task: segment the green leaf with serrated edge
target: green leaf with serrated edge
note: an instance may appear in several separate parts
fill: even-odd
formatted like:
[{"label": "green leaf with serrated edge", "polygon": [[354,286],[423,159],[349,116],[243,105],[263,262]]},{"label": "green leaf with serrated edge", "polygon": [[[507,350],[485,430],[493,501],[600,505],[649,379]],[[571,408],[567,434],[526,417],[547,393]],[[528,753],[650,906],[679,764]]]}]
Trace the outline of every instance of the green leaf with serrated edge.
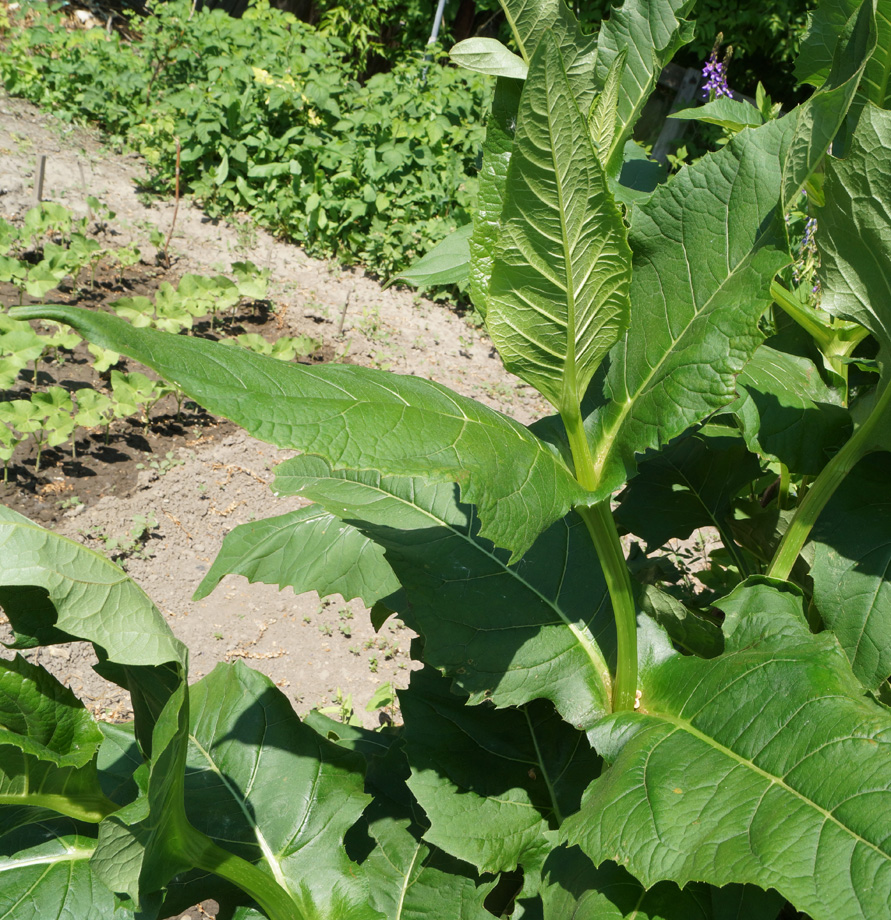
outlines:
[{"label": "green leaf with serrated edge", "polygon": [[334,471],[319,458],[299,457],[278,466],[274,488],[284,493],[300,493],[365,533],[384,548],[387,560],[403,587],[407,603],[399,611],[403,620],[425,637],[424,661],[445,671],[477,702],[491,698],[498,706],[519,705],[540,696],[551,699],[569,723],[586,727],[611,708],[608,661],[614,656],[615,628],[601,569],[584,524],[573,514],[551,526],[517,564],[510,565],[508,555],[480,537],[474,508],[459,503],[454,486],[364,472]]},{"label": "green leaf with serrated edge", "polygon": [[[163,616],[131,578],[104,557],[71,540],[42,529],[11,509],[0,506],[0,552],[4,561],[0,574],[0,602],[17,635],[36,638],[44,645],[75,638],[89,641],[102,648],[110,659],[123,664],[151,665],[176,662],[185,669],[187,657],[185,646],[174,637]],[[45,589],[52,607],[44,607],[44,613],[56,612],[51,624],[44,615],[35,622],[32,608],[9,602],[13,592],[34,587]]]},{"label": "green leaf with serrated edge", "polygon": [[692,0],[627,0],[620,8],[611,10],[609,18],[602,23],[597,39],[596,75],[600,86],[605,86],[611,69],[618,55],[627,54],[621,78],[618,96],[617,127],[612,147],[612,160],[605,166],[609,175],[617,176],[622,162],[622,151],[662,70],[678,50],[693,38],[693,23],[682,19],[693,6]]},{"label": "green leaf with serrated edge", "polygon": [[72,307],[37,308],[35,313],[68,323],[90,339],[135,358],[158,372],[211,412],[224,415],[263,441],[323,456],[339,468],[378,469],[383,473],[459,482],[465,500],[476,503],[482,520],[482,534],[520,556],[544,529],[587,496],[566,468],[547,447],[516,421],[435,383],[423,379],[353,366],[302,367],[197,338],[166,334],[150,329],[135,329],[117,318]]},{"label": "green leaf with serrated edge", "polygon": [[469,272],[470,258],[469,240],[473,230],[472,222],[460,228],[442,240],[421,258],[413,263],[409,268],[395,276],[396,280],[404,281],[421,289],[437,284],[457,284],[466,281]]},{"label": "green leaf with serrated edge", "polygon": [[[661,882],[647,890],[624,868],[608,861],[596,868],[577,847],[553,850],[545,864],[545,884],[542,891],[543,920],[563,920],[570,917],[574,920],[701,920],[737,920],[741,917],[751,917],[760,920],[773,920],[783,904],[782,897],[747,886],[735,885],[716,890],[704,884],[692,883],[681,889],[671,882]],[[730,913],[734,899],[741,913]],[[724,902],[728,902],[728,909],[724,909]],[[722,902],[714,904],[713,898]]]},{"label": "green leaf with serrated edge", "polygon": [[647,552],[662,546],[671,538],[687,539],[696,528],[711,526],[725,532],[734,496],[761,473],[761,464],[738,435],[708,437],[701,433],[693,433],[673,443],[657,455],[641,463],[638,474],[627,486],[614,515],[619,526],[641,538],[647,543]]},{"label": "green leaf with serrated edge", "polygon": [[361,758],[325,740],[298,719],[289,702],[268,678],[239,663],[217,665],[213,672],[191,688],[191,723],[185,785],[186,807],[190,821],[214,840],[252,862],[274,878],[290,894],[304,918],[335,918],[347,916],[368,920],[379,920],[383,916],[367,903],[367,889],[361,874],[343,852],[343,836],[359,817],[370,798],[363,793],[364,764]]},{"label": "green leaf with serrated edge", "polygon": [[597,53],[596,40],[591,36],[584,35],[574,14],[563,0],[499,0],[523,61],[529,65],[544,35],[549,35],[563,54],[565,67],[576,93],[584,99],[586,112],[594,92],[593,69]]},{"label": "green leaf with serrated edge", "polygon": [[97,822],[115,807],[100,788],[96,762],[102,734],[92,717],[77,698],[47,671],[17,656],[11,661],[0,661],[0,805],[25,805],[52,809],[80,820]]},{"label": "green leaf with serrated edge", "polygon": [[496,39],[483,37],[474,37],[457,43],[451,49],[449,54],[453,63],[468,70],[484,74],[515,79],[525,79],[528,71],[528,65],[523,59],[512,52]]},{"label": "green leaf with serrated edge", "polygon": [[604,85],[591,107],[588,117],[588,124],[595,150],[601,163],[608,163],[617,133],[617,114],[622,76],[627,56],[627,49],[623,49],[613,61],[604,81]]},{"label": "green leaf with serrated edge", "polygon": [[821,260],[820,278],[822,287],[821,307],[831,314],[859,323],[871,331],[885,350],[891,348],[891,308],[886,294],[891,280],[891,223],[888,219],[891,197],[887,181],[887,149],[891,141],[891,113],[869,104],[862,110],[845,159],[826,158],[825,206],[816,211],[819,230],[816,238]]},{"label": "green leaf with serrated edge", "polygon": [[800,51],[795,63],[795,76],[799,82],[819,86],[824,82],[829,73],[836,47],[842,34],[850,27],[863,3],[862,0],[822,0],[809,18],[807,33],[802,42]]},{"label": "green leaf with serrated edge", "polygon": [[0,916],[7,920],[42,920],[46,918],[104,920],[133,920],[133,913],[91,872],[90,861],[97,841],[77,830],[79,826],[67,819],[37,821],[23,827],[12,827],[3,822],[0,834]]},{"label": "green leaf with serrated edge", "polygon": [[[494,886],[494,881],[483,882],[468,863],[458,860],[423,840],[423,833],[430,825],[406,783],[411,771],[403,748],[401,733],[372,731],[338,723],[313,711],[304,721],[321,735],[349,750],[355,750],[365,758],[367,767],[365,789],[374,797],[360,820],[350,831],[345,841],[348,855],[355,855],[368,881],[370,902],[390,920],[430,920],[439,916],[461,920],[484,920],[491,917],[483,905],[484,898]],[[368,852],[369,839],[375,844]]]},{"label": "green leaf with serrated edge", "polygon": [[849,413],[840,405],[839,395],[824,384],[814,363],[806,358],[778,351],[766,345],[758,349],[736,381],[740,398],[727,409],[736,417],[749,449],[780,461],[793,472],[802,475],[817,475],[833,452],[848,438],[851,426]]},{"label": "green leaf with serrated edge", "polygon": [[566,821],[561,832],[568,842],[579,845],[595,863],[615,858],[647,887],[666,879],[682,885],[694,878],[718,885],[737,882],[775,889],[815,920],[865,920],[885,914],[891,893],[887,828],[891,817],[891,714],[865,696],[833,636],[810,634],[798,592],[775,581],[750,579],[717,605],[725,612],[726,653],[709,661],[674,655],[645,669],[640,711],[611,715],[588,735],[611,766],[585,793],[580,811]]},{"label": "green leaf with serrated edge", "polygon": [[814,583],[814,601],[826,626],[833,631],[860,681],[868,688],[875,689],[891,675],[891,582],[888,577],[891,566],[891,485],[888,474],[891,463],[891,454],[879,453],[863,459],[845,479],[824,508],[811,534],[815,553],[810,574]]},{"label": "green leaf with serrated edge", "polygon": [[519,109],[514,147],[508,171],[501,230],[494,254],[486,317],[487,329],[508,370],[536,388],[561,412],[576,412],[587,386],[605,354],[627,327],[630,254],[622,215],[612,198],[586,124],[574,98],[555,42],[545,37],[533,57]]},{"label": "green leaf with serrated edge", "polygon": [[[625,337],[610,351],[606,375],[596,377],[588,394],[586,428],[594,453],[600,493],[605,497],[621,485],[635,470],[635,455],[664,444],[733,399],[735,378],[763,338],[757,321],[772,299],[768,288],[776,272],[788,261],[781,205],[812,174],[843,118],[860,75],[856,71],[837,87],[819,92],[788,117],[738,134],[725,147],[682,170],[635,209],[634,222],[629,238],[634,255],[631,291],[631,322]],[[853,40],[857,50],[862,49],[861,36]]]},{"label": "green leaf with serrated edge", "polygon": [[407,783],[431,822],[424,839],[485,872],[508,871],[523,866],[525,897],[535,894],[542,863],[553,846],[552,829],[577,808],[583,789],[600,768],[600,759],[590,747],[584,734],[563,721],[549,703],[538,699],[518,709],[495,709],[489,704],[468,707],[464,697],[449,691],[449,682],[430,669],[412,673],[409,689],[399,691],[400,707],[405,719],[405,751],[413,773]]},{"label": "green leaf with serrated edge", "polygon": [[494,252],[501,224],[506,179],[513,148],[517,114],[523,85],[521,81],[502,78],[497,81],[483,145],[483,157],[478,180],[477,206],[473,216],[473,231],[469,241],[470,258],[469,275],[471,298],[477,311],[485,318],[488,305],[488,288],[492,270]]},{"label": "green leaf with serrated edge", "polygon": [[720,627],[713,621],[687,609],[679,600],[652,585],[635,584],[635,595],[637,608],[661,626],[678,647],[702,658],[713,658],[724,652],[724,637]]},{"label": "green leaf with serrated edge", "polygon": [[241,574],[250,581],[292,587],[296,593],[314,590],[321,596],[340,594],[346,599],[360,597],[367,606],[398,590],[399,586],[380,548],[354,528],[317,506],[310,506],[287,514],[236,526],[224,539],[222,547],[210,569],[196,591],[193,599],[197,600],[207,596],[226,574]]},{"label": "green leaf with serrated edge", "polygon": [[679,120],[696,121],[720,126],[736,132],[748,127],[756,127],[762,125],[765,121],[764,117],[758,109],[751,103],[726,97],[720,97],[703,104],[673,112],[668,117]]}]

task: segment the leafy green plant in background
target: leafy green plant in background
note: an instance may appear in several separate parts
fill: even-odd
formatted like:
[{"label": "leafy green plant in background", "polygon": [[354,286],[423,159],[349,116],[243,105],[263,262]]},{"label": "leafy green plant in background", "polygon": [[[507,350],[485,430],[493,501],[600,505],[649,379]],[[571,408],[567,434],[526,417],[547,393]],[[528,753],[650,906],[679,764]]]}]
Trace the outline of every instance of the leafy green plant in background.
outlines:
[{"label": "leafy green plant in background", "polygon": [[[91,916],[169,916],[208,896],[238,918],[603,917],[777,917],[784,909],[831,920],[883,917],[889,901],[891,598],[888,591],[887,288],[891,248],[885,151],[891,144],[891,116],[876,76],[891,57],[872,5],[827,0],[816,10],[798,71],[817,91],[786,117],[735,130],[728,144],[661,182],[642,182],[650,168],[627,138],[661,67],[691,34],[686,5],[628,0],[590,37],[558,0],[504,0],[518,52],[472,43],[454,54],[498,78],[483,154],[479,204],[465,255],[452,252],[507,367],[549,399],[555,413],[528,427],[435,383],[354,366],[301,367],[208,340],[131,325],[117,316],[57,305],[16,309],[14,317],[66,322],[97,344],[142,361],[207,408],[297,456],[279,465],[273,488],[315,504],[233,530],[196,596],[206,596],[225,574],[365,601],[378,628],[394,613],[419,634],[411,654],[423,664],[398,696],[404,724],[374,733],[312,713],[301,722],[273,683],[241,665],[224,665],[189,687],[186,652],[139,589],[101,557],[0,510],[4,563],[0,598],[21,649],[77,638],[95,644],[101,673],[132,691],[133,728],[100,728],[50,675],[21,661],[4,666],[10,701],[0,782],[7,896],[57,914],[88,903]],[[774,286],[798,255],[784,220],[806,185],[819,190],[821,308],[829,319],[865,328],[844,379],[820,359],[822,341],[785,309],[774,310]],[[707,523],[722,539],[704,598],[667,591],[652,554]],[[619,526],[646,542],[645,561],[625,558]]]},{"label": "leafy green plant in background", "polygon": [[62,13],[27,6],[28,28],[14,33],[0,52],[0,77],[10,92],[51,108],[64,117],[97,122],[113,137],[144,154],[151,170],[146,186],[165,191],[173,187],[179,141],[181,182],[213,216],[249,211],[257,223],[304,245],[312,254],[333,255],[346,262],[361,261],[383,276],[398,271],[469,219],[484,112],[491,94],[491,80],[424,60],[419,46],[406,46],[390,71],[373,75],[363,86],[357,82],[352,49],[325,27],[321,31],[259,3],[238,20],[217,11],[195,11],[186,0],[154,6],[150,16],[138,20],[140,40],[126,43],[117,33],[65,29]]}]

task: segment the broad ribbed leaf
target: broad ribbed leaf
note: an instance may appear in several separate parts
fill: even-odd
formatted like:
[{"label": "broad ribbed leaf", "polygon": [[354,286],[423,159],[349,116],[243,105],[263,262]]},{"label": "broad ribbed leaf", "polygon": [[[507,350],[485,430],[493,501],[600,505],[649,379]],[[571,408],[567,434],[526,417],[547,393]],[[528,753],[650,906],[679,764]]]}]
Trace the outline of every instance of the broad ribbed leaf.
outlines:
[{"label": "broad ribbed leaf", "polygon": [[622,215],[611,196],[586,123],[574,97],[556,44],[549,38],[542,41],[533,59],[520,104],[514,148],[508,172],[501,231],[495,253],[486,318],[487,328],[507,368],[538,389],[560,411],[575,412],[598,365],[627,325],[631,259]]},{"label": "broad ribbed leaf", "polygon": [[542,893],[545,920],[656,920],[740,920],[745,917],[760,920],[774,920],[785,902],[774,892],[766,892],[751,886],[731,885],[718,889],[702,884],[693,883],[681,889],[673,883],[662,882],[647,890],[623,868],[612,862],[607,862],[596,868],[577,847],[556,849],[545,863],[546,883]]},{"label": "broad ribbed leaf", "polygon": [[828,312],[861,324],[871,331],[885,349],[891,348],[891,226],[891,190],[889,186],[887,151],[891,141],[891,112],[879,109],[870,104],[863,108],[845,159],[827,158],[824,190],[826,204],[817,212],[819,232],[816,237],[821,258],[822,307]]},{"label": "broad ribbed leaf", "polygon": [[[430,823],[406,784],[411,772],[402,743],[402,732],[377,732],[333,722],[315,711],[303,720],[324,737],[364,756],[367,767],[365,788],[374,798],[346,839],[347,854],[354,851],[368,882],[370,903],[391,920],[486,920],[492,916],[482,904],[495,884],[494,880],[482,882],[472,867],[424,841],[422,836]],[[375,847],[368,853],[368,837],[374,841]]]},{"label": "broad ribbed leaf", "polygon": [[492,270],[494,253],[500,228],[508,168],[513,149],[516,121],[523,84],[519,80],[499,79],[496,84],[491,111],[489,115],[483,147],[483,158],[478,180],[477,206],[473,217],[473,232],[470,238],[470,262],[469,273],[471,298],[478,312],[486,318],[488,303],[488,288]]},{"label": "broad ribbed leaf", "polygon": [[583,522],[574,513],[550,527],[516,565],[480,535],[474,509],[458,502],[455,487],[401,478],[383,478],[377,474],[334,471],[318,458],[300,457],[279,465],[274,486],[283,493],[301,493],[356,527],[381,545],[409,600],[399,615],[425,637],[424,660],[443,670],[477,702],[490,698],[499,706],[520,705],[538,697],[550,698],[569,722],[586,727],[610,708],[610,679],[607,664],[615,648],[614,624],[600,566]]},{"label": "broad ribbed leaf", "polygon": [[793,124],[778,121],[737,135],[726,147],[684,169],[637,208],[630,240],[634,254],[630,326],[624,338],[611,351],[606,379],[596,378],[589,399],[602,403],[588,420],[602,492],[606,495],[622,484],[634,470],[634,455],[664,444],[733,398],[735,378],[762,339],[757,320],[770,301],[769,283],[787,258],[771,245],[769,227],[780,195],[779,166]]},{"label": "broad ribbed leaf", "polygon": [[75,825],[67,818],[31,824],[20,828],[3,827],[0,831],[0,916],[6,920],[49,920],[132,920],[133,912],[121,906],[119,899],[91,872],[89,861],[95,848],[95,840],[77,832]]},{"label": "broad ribbed leaf", "polygon": [[50,673],[16,655],[12,661],[0,661],[0,805],[14,804],[48,808],[81,819],[97,822],[116,806],[102,792],[97,771],[97,755],[103,736],[95,721],[80,701]]},{"label": "broad ribbed leaf", "polygon": [[595,863],[617,858],[647,887],[663,879],[683,885],[694,878],[718,885],[741,882],[775,889],[815,920],[870,920],[885,915],[891,894],[891,855],[888,830],[891,819],[891,713],[866,697],[831,633],[810,634],[799,595],[751,579],[718,605],[725,613],[726,653],[709,661],[673,655],[646,672],[640,711],[612,715],[591,733],[594,745],[612,765],[587,791],[580,811],[564,823],[565,838],[581,847]]},{"label": "broad ribbed leaf", "polygon": [[399,586],[380,548],[354,528],[316,506],[310,506],[287,514],[239,525],[226,535],[219,553],[195,593],[194,600],[207,597],[225,575],[232,573],[242,575],[252,583],[276,584],[281,589],[292,587],[296,593],[314,590],[321,596],[339,594],[348,599],[360,597],[367,606],[397,590]]},{"label": "broad ribbed leaf", "polygon": [[594,94],[593,69],[597,52],[595,39],[583,33],[575,16],[563,0],[499,0],[515,41],[524,61],[530,63],[541,40],[548,35],[555,41],[564,56],[566,69],[574,83],[577,93]]},{"label": "broad ribbed leaf", "polygon": [[814,601],[825,623],[834,633],[850,660],[854,672],[866,687],[874,690],[891,675],[891,484],[888,473],[891,468],[891,454],[882,453],[864,459],[846,478],[823,510],[812,533],[815,550],[811,573],[814,583]]},{"label": "broad ribbed leaf", "polygon": [[589,392],[588,428],[599,479],[598,494],[606,495],[618,488],[633,472],[635,455],[661,446],[733,399],[735,378],[762,339],[757,322],[771,299],[768,286],[777,270],[787,262],[782,217],[784,202],[797,192],[817,166],[846,114],[868,52],[869,17],[864,17],[846,43],[838,48],[829,84],[788,117],[738,134],[727,146],[684,169],[637,207],[629,240],[634,254],[631,293],[631,323],[625,336],[610,352],[605,378],[596,377]]},{"label": "broad ribbed leaf", "polygon": [[358,819],[370,798],[363,793],[364,765],[361,758],[329,742],[301,723],[286,698],[266,677],[237,662],[231,665],[218,664],[212,673],[191,688],[192,711],[185,789],[186,807],[190,821],[218,843],[260,866],[290,893],[304,918],[331,920],[348,916],[363,920],[381,920],[382,915],[367,903],[367,889],[357,868],[343,852],[343,835]]},{"label": "broad ribbed leaf", "polygon": [[134,328],[115,317],[71,307],[24,308],[29,318],[46,317],[71,325],[89,339],[141,361],[175,384],[210,411],[226,416],[263,441],[323,456],[338,469],[374,469],[389,475],[417,476],[460,483],[465,500],[478,505],[483,534],[519,557],[545,528],[560,518],[586,494],[555,455],[523,426],[512,419],[430,381],[355,366],[333,365],[313,367],[295,365],[202,339]]},{"label": "broad ribbed leaf", "polygon": [[413,673],[409,690],[399,692],[400,704],[405,720],[405,749],[412,771],[409,786],[431,821],[424,839],[489,873],[524,867],[526,895],[534,894],[541,866],[553,844],[550,830],[577,808],[583,790],[600,769],[600,759],[590,747],[585,735],[562,720],[551,705],[539,699],[518,709],[496,710],[491,705],[467,706],[463,697],[450,693],[448,682],[429,669]]},{"label": "broad ribbed leaf", "polygon": [[852,29],[861,8],[864,4],[862,0],[821,0],[811,17],[808,27],[808,31],[802,43],[800,52],[795,64],[795,75],[798,82],[807,83],[816,87],[822,85],[828,77],[836,50],[844,35]]},{"label": "broad ribbed leaf", "polygon": [[450,51],[450,57],[453,63],[468,70],[484,74],[515,79],[525,79],[528,71],[527,63],[495,39],[483,37],[475,37],[457,43]]},{"label": "broad ribbed leaf", "polygon": [[[45,530],[10,509],[0,506],[0,601],[23,647],[66,641],[75,638],[92,642],[103,649],[108,658],[122,664],[152,665],[173,662],[185,667],[187,653],[184,645],[175,639],[162,615],[137,585],[118,567],[102,556],[73,541]],[[34,587],[45,590],[51,605],[34,593]]]},{"label": "broad ribbed leaf", "polygon": [[760,475],[760,464],[739,436],[707,436],[703,433],[696,433],[675,442],[659,454],[641,464],[639,472],[623,493],[615,518],[619,525],[645,540],[649,552],[662,546],[672,537],[686,539],[697,528],[711,526],[725,534],[732,501],[739,491]]},{"label": "broad ribbed leaf", "polygon": [[840,403],[839,395],[824,383],[815,364],[807,358],[778,351],[765,345],[758,349],[736,381],[741,398],[730,407],[751,450],[762,453],[783,463],[794,473],[816,476],[836,449],[843,444],[850,432],[850,416]]},{"label": "broad ribbed leaf", "polygon": [[649,97],[663,68],[680,48],[693,38],[693,23],[682,19],[693,6],[692,0],[627,0],[620,8],[611,10],[608,19],[602,23],[597,40],[597,55],[596,74],[600,86],[605,85],[611,68],[619,55],[627,54],[618,95],[618,125],[614,138],[608,172],[615,177],[621,165],[623,148]]}]

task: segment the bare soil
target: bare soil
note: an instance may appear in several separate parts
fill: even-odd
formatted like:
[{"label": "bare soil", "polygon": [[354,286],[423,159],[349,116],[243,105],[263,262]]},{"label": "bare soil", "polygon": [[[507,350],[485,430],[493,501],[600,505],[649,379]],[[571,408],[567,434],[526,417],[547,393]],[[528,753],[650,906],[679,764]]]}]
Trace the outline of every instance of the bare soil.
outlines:
[{"label": "bare soil", "polygon": [[[33,451],[15,457],[0,500],[59,533],[100,550],[126,538],[140,514],[152,524],[138,546],[120,561],[165,614],[172,629],[191,649],[191,678],[198,679],[220,662],[240,658],[271,677],[291,698],[298,712],[339,705],[348,695],[368,726],[377,724],[378,714],[364,712],[367,701],[382,682],[407,683],[410,632],[393,620],[376,635],[361,602],[294,594],[229,575],[205,601],[190,600],[229,531],[237,524],[298,508],[300,499],[275,498],[268,486],[275,466],[289,455],[192,406],[178,419],[171,400],[158,406],[147,423],[135,418],[114,423],[108,445],[102,432],[79,432],[76,459],[70,457],[70,446],[43,454],[41,471],[35,475]],[[145,199],[137,190],[146,165],[137,156],[110,151],[93,132],[63,123],[22,101],[0,94],[0,217],[18,222],[33,203],[37,157],[47,155],[43,199],[62,203],[78,217],[87,214],[86,196],[95,196],[117,215],[112,221],[92,228],[104,246],[122,246],[136,240],[143,260],[120,279],[116,270],[101,271],[92,291],[74,287],[50,293],[48,299],[99,305],[120,296],[152,292],[164,280],[175,284],[184,273],[215,274],[241,258],[271,270],[268,303],[255,304],[229,322],[228,332],[260,332],[266,336],[307,334],[321,341],[312,360],[345,361],[434,379],[528,423],[548,411],[536,393],[505,373],[488,338],[448,305],[432,303],[405,289],[385,288],[365,272],[310,258],[300,248],[259,231],[245,214],[228,224],[211,220],[187,199],[180,202],[167,265],[148,241],[152,226],[167,234],[173,220],[174,202]],[[66,682],[100,718],[119,720],[131,717],[127,695],[92,671],[92,648],[81,643],[41,649],[28,654]],[[61,365],[40,364],[37,384],[58,383],[70,388],[97,383],[82,346]],[[24,373],[9,398],[23,395],[34,382]],[[11,291],[0,291],[0,302],[13,303]]]}]

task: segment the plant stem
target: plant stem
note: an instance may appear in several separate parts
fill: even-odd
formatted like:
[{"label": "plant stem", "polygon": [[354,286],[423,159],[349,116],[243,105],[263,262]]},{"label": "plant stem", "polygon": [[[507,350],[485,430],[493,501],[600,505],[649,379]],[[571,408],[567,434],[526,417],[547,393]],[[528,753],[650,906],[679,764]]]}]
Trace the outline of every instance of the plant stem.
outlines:
[{"label": "plant stem", "polygon": [[[254,899],[270,920],[304,920],[304,916],[288,893],[270,876],[251,863],[220,847],[205,837],[202,845],[193,851],[190,845],[189,858],[196,867],[215,874],[231,882]],[[198,832],[191,829],[190,837],[197,837]]]},{"label": "plant stem", "polygon": [[829,462],[816,478],[798,508],[778,547],[767,572],[768,576],[788,581],[790,573],[822,510],[844,479],[864,455],[871,451],[875,445],[874,436],[891,410],[891,384],[887,384],[868,416],[843,447]]},{"label": "plant stem", "polygon": [[[616,625],[617,639],[617,653],[616,672],[613,688],[613,711],[633,710],[636,699],[637,683],[637,665],[636,612],[630,576],[610,506],[610,499],[606,498],[593,506],[576,508],[586,525],[602,568],[609,593]],[[593,491],[597,482],[594,463],[583,427],[580,411],[561,414],[567,431],[575,467],[576,478],[584,488]]]},{"label": "plant stem", "polygon": [[46,808],[74,819],[88,823],[97,824],[109,815],[118,810],[119,806],[114,802],[102,794],[69,796],[62,794],[42,794],[38,793],[25,796],[19,795],[0,796],[0,805],[23,805]]}]

